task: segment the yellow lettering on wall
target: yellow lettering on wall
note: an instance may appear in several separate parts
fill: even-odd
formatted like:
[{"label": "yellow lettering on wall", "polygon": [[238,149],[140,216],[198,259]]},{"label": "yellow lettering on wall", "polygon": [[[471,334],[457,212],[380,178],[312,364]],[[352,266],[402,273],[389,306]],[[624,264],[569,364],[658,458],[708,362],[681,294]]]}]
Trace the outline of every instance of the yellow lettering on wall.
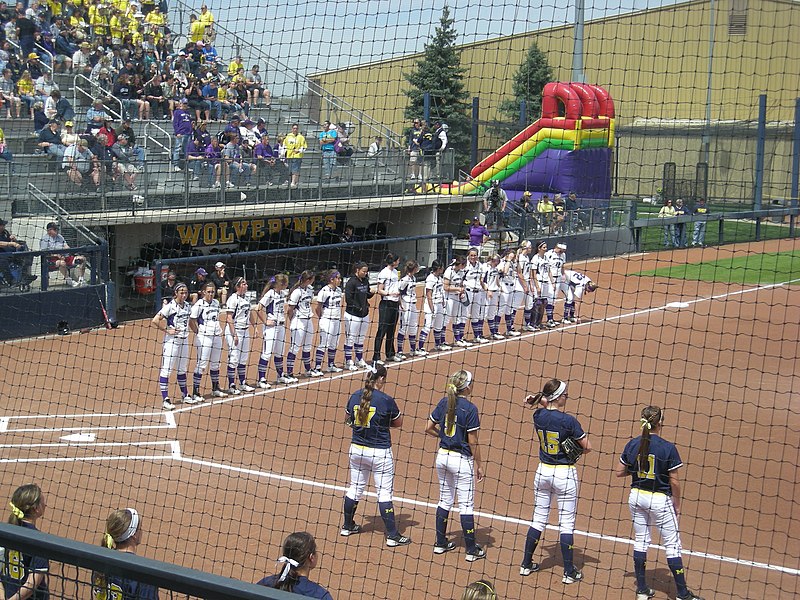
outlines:
[{"label": "yellow lettering on wall", "polygon": [[272,218],[267,221],[267,227],[269,234],[275,234],[281,231],[282,224],[282,220],[279,218]]},{"label": "yellow lettering on wall", "polygon": [[264,234],[265,220],[263,219],[255,219],[251,221],[252,229],[252,235],[253,239],[260,239],[264,237],[265,233]]},{"label": "yellow lettering on wall", "polygon": [[324,228],[330,230],[335,230],[336,224],[335,215],[324,215]]},{"label": "yellow lettering on wall", "polygon": [[203,241],[204,245],[215,245],[217,242],[217,231],[218,233],[217,225],[213,223],[208,223],[203,226]]},{"label": "yellow lettering on wall", "polygon": [[322,228],[323,216],[319,215],[314,216],[310,217],[310,225],[309,229],[311,234],[315,234],[319,232]]},{"label": "yellow lettering on wall", "polygon": [[236,221],[232,222],[233,229],[236,240],[241,240],[244,236],[249,228],[250,222],[248,219],[243,221]]},{"label": "yellow lettering on wall", "polygon": [[307,233],[308,229],[308,217],[294,217],[293,222],[293,228],[296,232],[303,233]]},{"label": "yellow lettering on wall", "polygon": [[234,237],[228,227],[228,221],[224,221],[219,223],[219,244],[229,244],[235,242]]},{"label": "yellow lettering on wall", "polygon": [[178,225],[176,229],[181,241],[182,245],[188,244],[192,246],[197,246],[202,226],[196,224],[194,225]]}]

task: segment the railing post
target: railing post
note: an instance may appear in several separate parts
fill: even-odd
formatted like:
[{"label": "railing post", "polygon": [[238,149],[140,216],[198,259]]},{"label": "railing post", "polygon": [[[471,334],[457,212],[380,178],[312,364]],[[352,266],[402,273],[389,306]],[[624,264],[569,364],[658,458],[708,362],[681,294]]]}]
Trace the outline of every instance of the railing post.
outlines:
[{"label": "railing post", "polygon": [[[762,209],[763,188],[764,174],[765,140],[766,136],[766,108],[767,98],[766,94],[759,95],[757,140],[754,191],[754,210],[758,211]],[[760,240],[761,226],[761,219],[756,217],[756,225],[755,236],[757,241]]]},{"label": "railing post", "polygon": [[471,164],[474,165],[478,163],[478,146],[479,124],[479,99],[477,96],[472,98],[472,112],[471,135]]}]

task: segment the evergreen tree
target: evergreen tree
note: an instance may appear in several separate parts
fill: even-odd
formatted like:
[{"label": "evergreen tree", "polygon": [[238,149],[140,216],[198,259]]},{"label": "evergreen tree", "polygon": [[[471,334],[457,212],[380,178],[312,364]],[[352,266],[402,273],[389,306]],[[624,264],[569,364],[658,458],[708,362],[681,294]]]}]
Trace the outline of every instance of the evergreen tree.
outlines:
[{"label": "evergreen tree", "polygon": [[464,87],[463,81],[466,70],[460,63],[461,54],[456,44],[457,34],[450,13],[449,7],[445,4],[438,26],[432,39],[425,45],[423,58],[418,61],[413,72],[403,74],[412,87],[404,92],[410,100],[405,110],[405,117],[410,120],[423,117],[424,96],[425,92],[431,93],[431,121],[438,120],[449,125],[448,138],[448,145],[456,151],[456,167],[464,169],[469,161],[470,135],[470,119],[468,115],[468,94]]},{"label": "evergreen tree", "polygon": [[541,111],[542,90],[547,83],[553,81],[553,71],[545,55],[534,42],[529,49],[514,78],[512,89],[513,99],[507,99],[501,102],[499,111],[502,115],[507,116],[513,124],[513,128],[516,129],[519,121],[520,111],[520,104],[521,100],[526,100],[527,123],[531,123],[540,117]]}]

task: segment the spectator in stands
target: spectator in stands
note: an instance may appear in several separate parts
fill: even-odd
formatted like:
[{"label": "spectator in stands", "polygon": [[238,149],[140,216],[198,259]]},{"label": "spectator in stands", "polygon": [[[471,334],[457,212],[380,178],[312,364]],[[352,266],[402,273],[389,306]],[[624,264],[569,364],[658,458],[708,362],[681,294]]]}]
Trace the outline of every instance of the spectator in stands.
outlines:
[{"label": "spectator in stands", "polygon": [[309,579],[310,572],[319,565],[320,558],[313,535],[306,532],[297,532],[289,535],[283,543],[282,555],[277,562],[282,565],[280,573],[266,577],[259,581],[258,585],[281,590],[303,596],[317,598],[323,600],[332,600],[331,594],[322,587]]},{"label": "spectator in stands", "polygon": [[231,112],[240,112],[243,108],[239,101],[239,94],[236,88],[236,85],[234,81],[229,81],[224,89],[224,96],[225,98],[223,108]]},{"label": "spectator in stands", "polygon": [[209,9],[206,4],[202,4],[199,19],[203,24],[206,30],[213,25],[215,20],[213,15]]},{"label": "spectator in stands", "polygon": [[74,185],[81,185],[88,177],[99,189],[100,181],[100,165],[97,157],[90,152],[88,141],[82,138],[77,144],[66,149],[63,154],[62,169],[66,171],[69,179]]},{"label": "spectator in stands", "polygon": [[109,139],[106,133],[98,132],[96,136],[90,136],[87,140],[89,150],[96,160],[99,168],[99,172],[108,176],[113,176],[113,170],[112,157],[110,151],[110,146],[107,144]]},{"label": "spectator in stands", "polygon": [[34,134],[38,136],[41,132],[47,125],[50,119],[47,118],[44,111],[44,104],[38,100],[33,106],[34,114]]},{"label": "spectator in stands", "polygon": [[63,98],[60,91],[56,89],[51,91],[50,95],[47,99],[44,109],[45,115],[50,119],[57,119],[61,121],[74,120],[75,113],[72,106],[66,98]]},{"label": "spectator in stands", "polygon": [[318,135],[318,141],[322,156],[322,173],[323,177],[330,179],[333,175],[336,164],[336,159],[335,144],[338,137],[337,127],[327,120],[322,122],[322,130]]},{"label": "spectator in stands", "polygon": [[209,276],[210,281],[215,284],[220,301],[223,306],[226,302],[230,284],[229,278],[226,272],[226,265],[220,261],[215,263],[215,272],[210,275]]},{"label": "spectator in stands", "polygon": [[305,137],[299,131],[299,125],[295,122],[291,127],[291,133],[285,136],[283,141],[286,152],[286,158],[288,162],[290,177],[291,177],[290,186],[293,189],[298,187],[299,182],[301,165],[303,156],[307,148]]},{"label": "spectator in stands", "polygon": [[195,272],[193,277],[190,282],[189,287],[190,296],[189,297],[190,303],[194,304],[200,296],[203,287],[209,283],[207,271],[204,268],[200,267]]},{"label": "spectator in stands", "polygon": [[486,224],[490,227],[495,229],[502,228],[506,226],[504,215],[507,208],[508,197],[506,193],[500,186],[500,181],[496,179],[491,181],[490,188],[483,194],[483,208],[486,219]]},{"label": "spectator in stands", "polygon": [[279,172],[278,165],[283,165],[276,158],[275,151],[272,147],[268,135],[263,135],[261,140],[255,147],[253,151],[253,156],[259,170],[259,176],[266,180],[268,185],[270,186],[283,181],[283,175]]},{"label": "spectator in stands", "polygon": [[251,176],[255,173],[256,169],[255,165],[243,161],[240,145],[240,136],[236,133],[229,133],[228,140],[222,152],[223,162],[223,170],[225,174],[226,183],[227,187],[233,187],[233,180],[235,175],[237,185],[244,185],[249,187]]},{"label": "spectator in stands", "polygon": [[205,31],[205,24],[201,21],[198,18],[193,12],[189,19],[189,30],[188,37],[191,42],[195,43],[203,40],[203,36]]},{"label": "spectator in stands", "polygon": [[169,118],[169,105],[162,86],[162,79],[160,73],[156,72],[154,76],[146,82],[143,93],[145,101],[149,103],[150,107],[150,113],[153,119],[159,119]]},{"label": "spectator in stands", "polygon": [[54,81],[50,71],[46,71],[35,80],[35,93],[42,102],[46,102],[52,91],[59,90],[59,85]]},{"label": "spectator in stands", "polygon": [[[49,264],[49,271],[57,270],[62,274],[66,282],[73,287],[77,287],[84,284],[84,280],[86,268],[86,260],[84,256],[76,254],[50,254],[46,257]],[[60,236],[58,225],[54,222],[49,222],[46,227],[46,235],[41,238],[39,249],[49,251],[69,249],[69,246],[61,234]],[[69,269],[76,268],[78,272],[79,278],[77,281],[70,276]]]},{"label": "spectator in stands", "polygon": [[222,169],[222,150],[218,138],[213,136],[210,143],[205,150],[205,156],[209,171],[209,181],[213,175],[215,181],[213,184],[213,188],[221,188],[221,183],[220,181]]},{"label": "spectator in stands", "polygon": [[86,132],[95,135],[98,130],[103,126],[103,124],[109,117],[105,110],[102,99],[97,98],[93,101],[92,105],[88,110],[86,116],[87,125]]},{"label": "spectator in stands", "polygon": [[[665,249],[671,247],[674,243],[674,225],[670,224],[664,226],[663,235],[664,233],[663,241]],[[671,218],[675,216],[675,208],[674,208],[671,200],[666,200],[663,205],[658,214],[658,218]]]},{"label": "spectator in stands", "polygon": [[145,155],[144,149],[137,145],[137,137],[135,132],[131,125],[131,120],[129,117],[124,119],[117,134],[117,139],[123,137],[127,137],[127,141],[128,145],[132,150],[136,157],[140,165],[144,163]]},{"label": "spectator in stands", "polygon": [[[694,222],[692,242],[691,243],[692,246],[704,246],[707,222],[699,220]],[[697,201],[694,209],[693,214],[699,216],[703,216],[709,213],[705,198],[700,197]]]},{"label": "spectator in stands", "polygon": [[70,146],[75,145],[79,141],[80,137],[74,130],[74,122],[70,120],[64,123],[64,128],[61,134],[61,139],[62,145],[66,148]]},{"label": "spectator in stands", "polygon": [[7,221],[0,218],[0,252],[11,252],[23,248],[24,244],[18,241],[16,237],[7,230]]},{"label": "spectator in stands", "polygon": [[24,14],[18,14],[15,25],[16,29],[17,38],[19,42],[20,50],[22,56],[26,56],[33,52],[34,48],[34,35],[37,30],[37,25],[29,18]]},{"label": "spectator in stands", "polygon": [[539,215],[539,223],[542,228],[546,227],[550,230],[553,219],[554,209],[553,203],[548,194],[543,194],[540,199],[537,205],[537,211]]},{"label": "spectator in stands", "polygon": [[84,76],[89,77],[91,73],[93,65],[91,59],[92,48],[89,42],[83,41],[78,48],[80,49],[73,54],[72,59],[73,72]]},{"label": "spectator in stands", "polygon": [[12,52],[9,56],[5,66],[11,70],[12,76],[12,80],[16,83],[19,79],[24,69],[24,65],[20,61],[16,54]]},{"label": "spectator in stands", "polygon": [[[686,223],[676,223],[674,226],[674,246],[677,248],[685,248],[687,243]],[[684,216],[690,214],[689,209],[684,204],[683,199],[679,198],[675,202],[675,216]]]},{"label": "spectator in stands", "polygon": [[66,148],[61,141],[61,135],[59,129],[59,123],[55,120],[51,120],[45,128],[40,133],[38,139],[38,147],[40,151],[45,152],[51,157],[59,161],[63,159]]},{"label": "spectator in stands", "polygon": [[114,181],[121,174],[129,190],[133,191],[138,189],[136,185],[136,178],[143,166],[140,162],[134,148],[129,142],[129,138],[125,135],[118,137],[117,141],[110,149],[113,165],[113,171]]},{"label": "spectator in stands", "polygon": [[243,73],[244,66],[241,55],[237,55],[229,64],[227,72],[229,77],[231,78],[235,77],[238,73]]},{"label": "spectator in stands", "polygon": [[[2,581],[5,598],[29,598],[33,600],[49,597],[47,581],[49,569],[49,560],[9,549],[5,549],[2,554],[5,567],[2,573]],[[9,503],[11,514],[8,522],[13,525],[36,531],[36,522],[45,514],[46,504],[43,492],[37,484],[27,484],[17,488],[14,492]],[[10,568],[11,564],[10,559],[12,555],[16,557],[14,568]]]},{"label": "spectator in stands", "polygon": [[489,240],[490,234],[489,230],[485,226],[480,223],[480,218],[476,214],[473,219],[469,229],[469,238],[470,246],[475,247],[481,246]]},{"label": "spectator in stands", "polygon": [[47,70],[43,66],[40,60],[40,56],[36,52],[32,52],[27,55],[27,60],[25,66],[34,81],[41,77],[44,71]]},{"label": "spectator in stands", "polygon": [[222,104],[219,99],[219,88],[216,80],[212,79],[202,87],[202,96],[209,104],[211,115],[214,119],[218,121],[222,120],[222,111],[223,109]]},{"label": "spectator in stands", "polygon": [[211,143],[211,135],[207,129],[207,121],[201,121],[195,124],[194,124],[192,137],[198,142],[198,147],[203,150]]},{"label": "spectator in stands", "polygon": [[553,202],[553,213],[550,225],[550,233],[552,234],[556,231],[560,233],[563,232],[563,224],[565,220],[566,213],[565,212],[565,203],[561,193],[556,193]]},{"label": "spectator in stands", "polygon": [[188,78],[188,86],[186,90],[186,96],[189,108],[194,111],[195,119],[198,121],[204,118],[207,120],[210,119],[211,103],[205,99],[198,81],[192,74]]},{"label": "spectator in stands", "polygon": [[[202,142],[197,137],[193,136],[188,143],[186,153],[187,166],[192,172],[192,181],[199,181],[203,165],[206,160],[205,151],[205,147]],[[211,177],[209,174],[208,184],[211,185]]]},{"label": "spectator in stands", "polygon": [[21,116],[21,99],[16,93],[16,88],[15,83],[12,78],[12,71],[8,68],[2,69],[2,78],[0,78],[0,99],[4,103],[6,111],[6,118],[13,118]]},{"label": "spectator in stands", "polygon": [[246,77],[246,87],[248,94],[248,100],[251,106],[257,107],[259,98],[263,98],[265,108],[270,108],[271,104],[271,96],[269,91],[263,84],[263,80],[259,72],[259,65],[253,65],[250,72]]},{"label": "spectator in stands", "polygon": [[162,301],[164,305],[168,304],[174,296],[175,292],[175,288],[180,282],[175,271],[171,269],[168,273],[166,278],[162,281],[160,285]]},{"label": "spectator in stands", "polygon": [[419,145],[421,153],[422,163],[422,180],[428,182],[431,176],[434,166],[435,168],[437,151],[435,137],[434,133],[426,122],[423,122],[421,132],[419,138]]},{"label": "spectator in stands", "polygon": [[182,157],[185,157],[187,146],[192,133],[191,116],[188,110],[188,100],[182,97],[179,102],[178,107],[173,113],[173,132],[175,136],[175,140],[171,156],[174,171],[179,173],[182,169],[180,163]]},{"label": "spectator in stands", "polygon": [[21,100],[26,104],[31,121],[33,119],[33,105],[36,101],[35,92],[35,86],[30,73],[27,69],[22,72],[20,79],[17,82],[17,93]]},{"label": "spectator in stands", "polygon": [[0,159],[4,160],[10,163],[12,162],[13,158],[12,154],[7,144],[3,130],[0,127]]},{"label": "spectator in stands", "polygon": [[242,141],[247,141],[251,148],[253,148],[260,142],[260,137],[255,128],[255,122],[247,118],[241,125],[239,131],[240,137]]},{"label": "spectator in stands", "polygon": [[[101,546],[114,550],[135,554],[142,538],[142,530],[141,519],[138,512],[132,508],[113,511],[106,520],[105,530],[102,537]],[[114,598],[118,597],[135,598],[139,600],[158,600],[159,596],[158,588],[150,584],[129,579],[116,575],[108,575],[104,573],[95,571],[92,575],[92,598]]]},{"label": "spectator in stands", "polygon": [[117,137],[117,134],[112,121],[110,118],[104,120],[103,125],[97,132],[94,137],[105,136],[105,146],[110,148],[116,141]]},{"label": "spectator in stands", "polygon": [[128,115],[141,120],[145,120],[149,119],[149,104],[143,100],[139,98],[139,91],[132,85],[128,73],[122,72],[119,76],[113,90],[113,95],[121,101],[124,111],[124,115]]}]

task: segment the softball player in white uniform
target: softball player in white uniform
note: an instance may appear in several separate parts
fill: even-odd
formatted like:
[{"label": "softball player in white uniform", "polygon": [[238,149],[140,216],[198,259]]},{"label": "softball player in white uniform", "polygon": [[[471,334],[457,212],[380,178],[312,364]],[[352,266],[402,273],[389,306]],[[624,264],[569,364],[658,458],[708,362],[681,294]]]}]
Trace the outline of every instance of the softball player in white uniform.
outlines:
[{"label": "softball player in white uniform", "polygon": [[676,446],[660,436],[663,425],[663,411],[654,405],[642,409],[640,422],[643,434],[627,442],[615,472],[617,477],[631,476],[632,487],[629,497],[629,507],[633,521],[635,540],[633,548],[634,570],[637,586],[637,600],[647,600],[656,594],[648,585],[646,581],[646,569],[647,551],[651,542],[650,527],[654,526],[659,530],[665,550],[668,565],[676,584],[678,600],[703,600],[687,588],[684,566],[682,560],[682,548],[678,524],[678,515],[682,498],[678,471],[683,465]]},{"label": "softball player in white uniform", "polygon": [[448,323],[452,322],[454,341],[454,346],[467,347],[473,345],[464,339],[464,335],[468,312],[465,303],[467,299],[464,285],[465,267],[467,263],[466,258],[458,255],[444,272],[443,279],[446,296],[445,321],[445,330]]},{"label": "softball player in white uniform", "polygon": [[427,355],[426,351],[417,347],[417,338],[420,316],[417,304],[416,275],[419,270],[419,264],[413,260],[408,260],[404,266],[403,275],[399,281],[400,301],[400,308],[399,327],[397,337],[397,351],[402,354],[406,337],[409,341],[411,356],[422,356]]},{"label": "softball player in white uniform", "polygon": [[486,285],[483,279],[485,267],[478,259],[478,250],[470,247],[467,257],[467,263],[464,269],[464,285],[469,305],[467,312],[476,344],[490,341],[483,337],[483,326],[486,310]]},{"label": "softball player in white uniform", "polygon": [[547,301],[547,295],[545,284],[549,285],[551,281],[549,265],[546,258],[547,246],[546,242],[542,241],[537,246],[537,252],[531,257],[531,278],[535,293],[535,300],[532,317],[532,324],[536,329],[540,329],[545,315],[545,309]]},{"label": "softball player in white uniform", "polygon": [[535,477],[535,505],[532,523],[527,533],[523,560],[519,574],[526,576],[539,569],[539,565],[532,561],[532,557],[547,524],[551,505],[554,497],[558,504],[560,544],[564,565],[563,583],[570,584],[582,580],[583,576],[573,563],[574,529],[578,495],[578,476],[574,461],[563,449],[563,444],[567,438],[572,438],[583,450],[584,455],[592,450],[587,435],[575,417],[563,412],[568,396],[566,382],[551,378],[545,385],[541,393],[525,397],[526,404],[537,407],[533,420],[538,441],[540,462]]},{"label": "softball player in white uniform", "polygon": [[486,291],[486,318],[492,338],[496,340],[504,339],[503,335],[499,333],[500,317],[499,303],[500,301],[500,276],[499,267],[501,260],[499,254],[494,254],[487,262],[484,266],[483,281]]},{"label": "softball player in white uniform", "polygon": [[534,300],[534,296],[531,287],[531,265],[532,243],[526,240],[522,244],[519,249],[517,256],[517,280],[515,283],[515,292],[514,303],[515,309],[523,309],[523,324],[521,328],[524,331],[534,331],[530,321]]},{"label": "softball player in white uniform", "polygon": [[279,383],[292,383],[284,380],[283,363],[286,330],[285,317],[285,305],[288,294],[288,277],[284,274],[278,274],[269,280],[256,307],[256,317],[263,325],[263,342],[262,349],[258,364],[258,384],[261,389],[267,389],[271,387],[267,380],[266,375],[270,360],[272,357],[277,373]]},{"label": "softball player in white uniform", "polygon": [[188,296],[188,289],[185,284],[180,283],[175,286],[173,299],[159,310],[152,320],[152,325],[165,332],[161,367],[159,375],[159,385],[162,397],[162,405],[165,410],[173,410],[176,406],[169,400],[168,389],[168,380],[170,374],[174,368],[177,373],[177,379],[182,396],[184,402],[190,403],[194,399],[188,394],[187,379],[187,372],[189,356],[189,346],[188,342],[190,310],[190,306],[186,300]]},{"label": "softball player in white uniform", "polygon": [[293,374],[297,353],[302,350],[302,361],[305,368],[307,377],[318,377],[324,374],[320,371],[312,369],[311,360],[311,351],[314,332],[311,303],[313,296],[313,283],[316,275],[311,271],[305,270],[300,276],[299,280],[290,292],[286,307],[286,317],[290,323],[290,347],[287,357],[286,364],[287,368],[286,377],[294,382],[298,381]]},{"label": "softball player in white uniform", "polygon": [[516,311],[514,304],[515,296],[514,291],[518,281],[518,275],[516,257],[516,252],[508,249],[499,265],[500,296],[499,305],[500,314],[504,317],[506,326],[506,336],[511,337],[518,336],[521,334],[514,329],[514,323]]},{"label": "softball player in white uniform", "polygon": [[559,292],[564,292],[564,265],[566,262],[566,244],[558,243],[555,248],[546,252],[545,257],[549,265],[550,277],[550,282],[546,289],[547,306],[546,304],[547,322],[548,327],[554,327],[558,324],[554,319],[554,307],[555,301]]},{"label": "softball player in white uniform", "polygon": [[[239,277],[234,282],[234,293],[226,300],[226,340],[228,348],[228,360],[227,375],[229,386],[229,394],[236,395],[245,392],[252,392],[255,388],[246,383],[246,372],[251,342],[251,307],[250,302],[246,295],[248,284],[244,277]],[[240,383],[238,389],[235,383],[237,372]]]},{"label": "softball player in white uniform", "polygon": [[564,317],[563,323],[581,323],[579,310],[584,292],[594,292],[598,286],[587,276],[579,272],[572,270],[564,270],[565,282],[565,296],[566,294]]},{"label": "softball player in white uniform", "polygon": [[425,430],[427,434],[439,438],[439,446],[436,458],[436,469],[440,486],[440,498],[436,513],[436,541],[433,550],[435,554],[442,554],[455,548],[455,544],[446,540],[447,523],[454,501],[458,499],[461,523],[466,547],[466,560],[470,562],[484,558],[487,552],[476,543],[474,513],[475,475],[479,483],[485,477],[478,437],[478,431],[480,427],[478,409],[469,399],[473,384],[472,372],[461,370],[448,379],[445,396],[432,411]]},{"label": "softball player in white uniform", "polygon": [[354,276],[350,277],[345,285],[344,295],[346,304],[344,317],[345,335],[344,352],[347,369],[352,371],[368,367],[363,358],[365,337],[370,323],[369,310],[370,310],[369,301],[374,294],[370,290],[368,274],[369,270],[367,263],[362,261],[355,264],[354,269]]},{"label": "softball player in white uniform", "polygon": [[333,271],[327,275],[328,284],[322,287],[315,298],[315,311],[318,317],[319,329],[319,343],[315,355],[315,366],[313,370],[321,373],[324,359],[327,352],[327,373],[337,373],[343,370],[334,363],[340,336],[343,292],[340,287],[342,279],[339,271]]},{"label": "softball player in white uniform", "polygon": [[418,348],[423,349],[425,342],[432,329],[434,336],[434,350],[439,351],[453,349],[445,343],[445,297],[444,286],[442,278],[443,266],[437,259],[431,263],[430,271],[425,281],[425,295],[423,301],[423,308],[424,320],[418,343]]},{"label": "softball player in white uniform", "polygon": [[344,497],[344,524],[339,535],[349,536],[360,532],[361,528],[354,520],[356,508],[372,475],[375,481],[379,510],[386,529],[386,546],[394,547],[410,544],[412,539],[400,534],[397,527],[393,503],[394,462],[391,446],[391,429],[400,427],[404,418],[394,399],[382,391],[386,381],[387,371],[383,364],[371,368],[363,387],[349,397],[346,407],[346,421],[352,428],[352,441],[349,452],[350,484]]},{"label": "softball player in white uniform", "polygon": [[210,365],[210,376],[212,383],[212,397],[221,398],[228,395],[220,389],[219,378],[222,347],[222,329],[220,323],[220,305],[216,297],[216,285],[208,281],[200,290],[200,297],[192,307],[190,313],[189,327],[195,335],[196,363],[193,375],[193,384],[192,403],[198,403],[204,400],[200,392],[200,387],[203,374]]}]

